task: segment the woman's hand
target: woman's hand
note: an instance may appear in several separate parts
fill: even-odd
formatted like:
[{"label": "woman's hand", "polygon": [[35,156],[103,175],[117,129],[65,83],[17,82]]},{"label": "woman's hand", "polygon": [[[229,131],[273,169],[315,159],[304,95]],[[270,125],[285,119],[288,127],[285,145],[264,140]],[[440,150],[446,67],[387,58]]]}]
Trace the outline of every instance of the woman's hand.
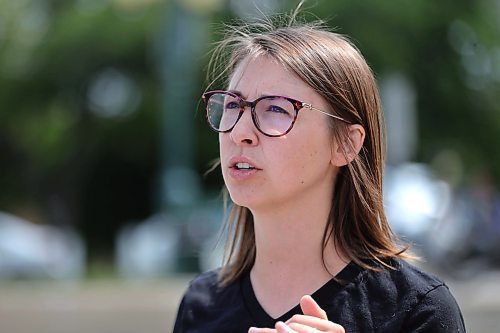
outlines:
[{"label": "woman's hand", "polygon": [[277,322],[274,328],[255,328],[253,327],[249,329],[248,333],[346,333],[343,327],[328,320],[326,313],[313,299],[311,296],[307,295],[301,298],[300,303],[301,308],[304,315],[295,315],[284,323],[282,322]]}]

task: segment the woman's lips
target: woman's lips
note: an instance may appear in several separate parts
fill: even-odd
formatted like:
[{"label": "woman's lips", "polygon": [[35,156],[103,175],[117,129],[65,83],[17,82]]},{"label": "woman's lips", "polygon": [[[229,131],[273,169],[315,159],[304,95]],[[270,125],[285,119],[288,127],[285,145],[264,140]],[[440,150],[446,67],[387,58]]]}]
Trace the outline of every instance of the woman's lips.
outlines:
[{"label": "woman's lips", "polygon": [[243,180],[248,179],[260,171],[261,171],[252,160],[242,156],[237,156],[232,158],[231,158],[228,165],[229,165],[228,170],[229,168],[229,175],[233,178],[239,180]]},{"label": "woman's lips", "polygon": [[250,178],[254,175],[260,171],[260,169],[254,168],[241,169],[236,167],[230,167],[229,170],[229,175],[233,178],[239,180],[245,180]]}]

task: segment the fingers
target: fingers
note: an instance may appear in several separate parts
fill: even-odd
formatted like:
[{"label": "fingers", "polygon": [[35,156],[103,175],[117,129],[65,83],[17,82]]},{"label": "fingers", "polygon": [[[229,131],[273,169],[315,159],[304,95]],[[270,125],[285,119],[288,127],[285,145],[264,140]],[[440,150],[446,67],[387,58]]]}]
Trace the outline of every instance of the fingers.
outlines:
[{"label": "fingers", "polygon": [[294,323],[290,324],[288,326],[293,332],[302,333],[312,333],[310,332],[319,333],[323,333],[323,331],[321,331],[312,327],[300,324]]},{"label": "fingers", "polygon": [[301,298],[300,303],[303,315],[295,315],[285,323],[281,322],[277,322],[274,329],[268,328],[250,328],[248,332],[251,333],[307,333],[314,332],[321,333],[325,332],[336,333],[346,333],[343,327],[328,320],[327,314],[314,300],[311,296],[306,295]]},{"label": "fingers", "polygon": [[284,323],[280,321],[278,321],[275,326],[275,329],[265,328],[261,328],[251,327],[248,332],[249,333],[299,333],[294,330]]},{"label": "fingers", "polygon": [[[302,333],[303,332],[310,332],[311,328],[315,328],[320,332],[329,332],[344,333],[345,331],[343,327],[337,324],[327,320],[305,315],[295,315],[287,321],[286,324],[295,331]],[[308,329],[304,329],[305,326]]]},{"label": "fingers", "polygon": [[286,324],[282,322],[277,322],[275,326],[278,333],[299,333],[294,330]]},{"label": "fingers", "polygon": [[343,327],[337,324],[331,323],[332,325],[328,326],[328,328],[322,329],[296,323],[291,323],[287,325],[293,331],[291,332],[304,333],[313,333],[311,332],[318,333],[345,333],[345,331]]},{"label": "fingers", "polygon": [[301,308],[304,315],[312,316],[318,318],[327,320],[328,319],[326,313],[314,300],[311,296],[307,295],[306,295],[301,298],[300,303]]},{"label": "fingers", "polygon": [[262,328],[250,327],[248,333],[276,333],[279,332],[275,329],[267,328]]},{"label": "fingers", "polygon": [[312,327],[316,327],[317,329],[324,330],[328,330],[329,326],[333,323],[326,320],[315,317],[308,316],[304,315],[295,315],[285,322],[287,323],[286,324],[290,326],[293,324],[297,324]]},{"label": "fingers", "polygon": [[[286,323],[280,322],[282,321],[277,322],[274,329],[268,328],[257,328],[253,327],[249,329],[248,333],[309,333],[313,332],[318,333],[345,333],[343,327],[337,324],[324,320],[307,316],[300,316],[298,315],[293,317],[290,321]],[[313,321],[307,321],[308,317],[314,319]]]}]

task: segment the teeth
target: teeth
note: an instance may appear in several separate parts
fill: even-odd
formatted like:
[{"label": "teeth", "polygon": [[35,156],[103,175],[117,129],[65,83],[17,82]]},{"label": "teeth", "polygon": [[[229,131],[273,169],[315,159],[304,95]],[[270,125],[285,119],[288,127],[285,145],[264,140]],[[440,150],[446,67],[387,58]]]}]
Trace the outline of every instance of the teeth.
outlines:
[{"label": "teeth", "polygon": [[236,165],[235,165],[237,169],[253,169],[254,167],[247,163],[243,163],[239,162],[241,163],[236,163]]}]

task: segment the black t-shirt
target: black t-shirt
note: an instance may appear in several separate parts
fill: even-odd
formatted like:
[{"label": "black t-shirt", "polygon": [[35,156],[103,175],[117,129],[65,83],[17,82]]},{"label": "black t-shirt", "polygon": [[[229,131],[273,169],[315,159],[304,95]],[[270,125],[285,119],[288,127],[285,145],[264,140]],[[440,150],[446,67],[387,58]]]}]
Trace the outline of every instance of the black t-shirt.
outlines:
[{"label": "black t-shirt", "polygon": [[[465,332],[464,322],[459,308],[448,288],[441,280],[424,272],[402,260],[397,260],[391,263],[397,269],[393,270],[384,268],[379,272],[363,269],[351,261],[339,274],[311,295],[328,316],[329,320],[342,325],[346,332]],[[212,271],[200,275],[192,281],[180,304],[173,333],[232,333],[247,332],[250,327],[273,327],[278,320],[285,321],[295,314],[302,314],[299,304],[279,318],[272,318],[263,310],[255,296],[248,273],[233,283],[225,287],[218,287],[217,280],[218,271]]]}]

